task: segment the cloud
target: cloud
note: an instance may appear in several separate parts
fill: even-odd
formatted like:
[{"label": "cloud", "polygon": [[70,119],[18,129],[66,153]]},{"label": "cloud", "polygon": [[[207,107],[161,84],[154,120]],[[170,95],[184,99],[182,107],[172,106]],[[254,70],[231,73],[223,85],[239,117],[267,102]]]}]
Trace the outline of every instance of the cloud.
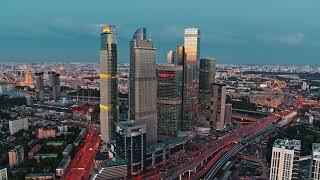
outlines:
[{"label": "cloud", "polygon": [[278,35],[267,34],[263,34],[257,35],[257,39],[260,40],[261,40],[267,43],[277,43],[289,45],[299,45],[303,43],[305,39],[305,37],[304,33],[298,32],[296,33],[290,33]]}]

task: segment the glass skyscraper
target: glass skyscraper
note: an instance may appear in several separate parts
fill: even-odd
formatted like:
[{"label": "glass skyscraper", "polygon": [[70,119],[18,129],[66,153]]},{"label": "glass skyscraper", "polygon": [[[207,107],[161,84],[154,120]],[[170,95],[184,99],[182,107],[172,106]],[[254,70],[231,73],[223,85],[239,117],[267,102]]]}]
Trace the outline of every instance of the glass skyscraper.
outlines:
[{"label": "glass skyscraper", "polygon": [[151,41],[146,38],[146,28],[140,28],[134,33],[132,41],[130,43],[130,76],[129,99],[129,119],[134,120],[138,122],[145,122],[147,129],[147,144],[157,143],[157,90],[156,67],[156,51],[155,44]]},{"label": "glass skyscraper", "polygon": [[100,54],[100,119],[101,133],[101,137],[104,142],[108,142],[113,139],[114,139],[113,135],[115,131],[115,123],[118,122],[118,115],[119,111],[118,100],[118,94],[117,71],[117,51],[116,32],[114,26],[107,25],[102,27],[101,37]]},{"label": "glass skyscraper", "polygon": [[184,76],[183,99],[183,117],[181,129],[184,130],[190,130],[193,123],[197,121],[198,117],[198,107],[199,85],[199,62],[200,50],[199,52],[200,46],[200,32],[198,28],[187,28],[184,32],[184,49],[185,53],[184,72]]},{"label": "glass skyscraper", "polygon": [[182,114],[182,93],[183,71],[182,66],[176,66],[172,64],[167,65],[159,65],[157,69],[157,81],[158,85],[157,89],[158,103],[158,134],[168,136],[177,136],[180,129]]}]

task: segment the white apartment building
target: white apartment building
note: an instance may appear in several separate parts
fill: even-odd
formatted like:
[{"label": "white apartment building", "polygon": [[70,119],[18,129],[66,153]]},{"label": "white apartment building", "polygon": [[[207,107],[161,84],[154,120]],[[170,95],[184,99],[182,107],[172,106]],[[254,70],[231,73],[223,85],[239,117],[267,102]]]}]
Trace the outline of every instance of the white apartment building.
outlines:
[{"label": "white apartment building", "polygon": [[272,155],[270,173],[270,180],[290,180],[297,179],[298,173],[298,161],[300,156],[301,144],[301,140],[296,140],[278,139],[274,142],[272,150]]}]

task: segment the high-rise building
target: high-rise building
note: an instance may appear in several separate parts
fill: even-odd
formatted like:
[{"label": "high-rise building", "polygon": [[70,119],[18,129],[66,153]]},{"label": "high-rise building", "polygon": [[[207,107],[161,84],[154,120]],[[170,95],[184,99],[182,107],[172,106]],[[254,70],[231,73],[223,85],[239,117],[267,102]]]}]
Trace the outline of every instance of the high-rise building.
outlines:
[{"label": "high-rise building", "polygon": [[270,173],[270,180],[289,180],[298,179],[298,169],[299,165],[298,162],[300,155],[301,145],[301,141],[299,140],[289,140],[278,139],[274,142],[272,150],[272,155]]},{"label": "high-rise building", "polygon": [[213,86],[215,80],[216,66],[216,61],[215,59],[207,58],[205,59],[200,59],[200,68],[199,79],[200,79],[199,83],[199,87],[200,91],[203,90],[212,90],[212,86]]},{"label": "high-rise building", "polygon": [[178,44],[176,53],[175,57],[176,61],[175,59],[175,64],[181,66],[183,66],[185,62],[186,57],[185,50],[184,46],[183,45],[179,45]]},{"label": "high-rise building", "polygon": [[130,43],[130,76],[129,99],[129,119],[134,120],[138,122],[145,122],[147,129],[147,144],[157,143],[157,90],[156,67],[156,51],[155,44],[151,41],[146,38],[146,28],[140,28],[134,33],[132,41]]},{"label": "high-rise building", "polygon": [[312,146],[311,162],[310,166],[309,175],[310,180],[319,180],[320,178],[320,144],[318,143],[313,143]]},{"label": "high-rise building", "polygon": [[115,125],[118,121],[119,108],[118,99],[118,91],[117,68],[117,52],[116,31],[114,26],[107,25],[102,27],[101,37],[100,54],[100,118],[101,134],[101,138],[104,142],[108,142],[113,139],[113,135],[115,131]]},{"label": "high-rise building", "polygon": [[117,123],[116,130],[116,148],[117,158],[120,159],[125,160],[127,161],[128,173],[129,176],[138,174],[138,173],[142,172],[145,168],[145,163],[144,165],[146,154],[146,126],[144,122],[139,122],[129,120],[131,121],[124,121]]},{"label": "high-rise building", "polygon": [[175,52],[171,50],[167,53],[167,60],[169,64],[174,64],[175,62]]},{"label": "high-rise building", "polygon": [[9,123],[9,129],[10,135],[13,135],[21,130],[28,130],[28,124],[29,126],[28,119],[29,118],[21,118],[14,120],[10,120]]},{"label": "high-rise building", "polygon": [[207,123],[211,122],[210,121],[211,113],[210,109],[212,92],[213,90],[213,84],[215,80],[216,64],[216,60],[214,59],[207,58],[205,59],[200,59],[200,63],[199,84],[199,121]]},{"label": "high-rise building", "polygon": [[42,72],[39,72],[35,73],[35,82],[36,94],[37,100],[40,100],[38,101],[43,102],[45,98],[44,83],[44,73]]},{"label": "high-rise building", "polygon": [[157,68],[157,82],[158,110],[158,134],[160,135],[173,136],[177,136],[178,132],[180,129],[182,114],[182,93],[183,71],[183,66],[176,66],[171,64],[169,65],[159,65]]},{"label": "high-rise building", "polygon": [[223,84],[214,84],[213,87],[213,95],[211,105],[211,129],[217,130],[221,130],[224,128],[225,122],[224,117],[225,119],[225,110],[226,92],[226,86]]},{"label": "high-rise building", "polygon": [[60,97],[60,74],[59,74],[55,72],[52,71],[48,73],[49,75],[49,85],[51,89],[51,99],[55,99],[54,100]]},{"label": "high-rise building", "polygon": [[198,107],[199,85],[199,72],[200,40],[200,33],[199,29],[195,28],[187,28],[184,32],[184,48],[185,54],[184,71],[183,104],[183,115],[182,130],[190,130],[193,123],[197,121],[198,117]]},{"label": "high-rise building", "polygon": [[19,145],[15,147],[13,148],[15,149],[13,149],[8,152],[9,160],[9,165],[10,167],[14,167],[21,164],[24,160],[24,151],[23,146]]},{"label": "high-rise building", "polygon": [[232,104],[226,104],[225,107],[225,124],[231,124],[231,120],[232,110]]}]

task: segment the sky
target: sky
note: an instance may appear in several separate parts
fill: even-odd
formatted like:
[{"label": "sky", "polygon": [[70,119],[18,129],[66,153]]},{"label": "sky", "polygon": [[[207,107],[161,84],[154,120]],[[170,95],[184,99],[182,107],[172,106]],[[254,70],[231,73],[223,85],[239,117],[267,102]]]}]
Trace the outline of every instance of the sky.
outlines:
[{"label": "sky", "polygon": [[201,34],[200,58],[211,57],[217,59],[218,63],[231,64],[280,64],[315,65],[320,64],[320,0],[314,0],[231,0],[115,0],[0,0],[0,63],[9,62],[88,62],[99,63],[99,32],[102,24],[111,24],[117,26],[118,42],[118,62],[123,63],[129,62],[129,42],[134,31],[140,27],[147,27],[149,38],[155,42],[157,47],[157,62],[165,62],[167,51],[173,49],[179,44],[183,44],[183,30],[187,27],[199,27]]}]

